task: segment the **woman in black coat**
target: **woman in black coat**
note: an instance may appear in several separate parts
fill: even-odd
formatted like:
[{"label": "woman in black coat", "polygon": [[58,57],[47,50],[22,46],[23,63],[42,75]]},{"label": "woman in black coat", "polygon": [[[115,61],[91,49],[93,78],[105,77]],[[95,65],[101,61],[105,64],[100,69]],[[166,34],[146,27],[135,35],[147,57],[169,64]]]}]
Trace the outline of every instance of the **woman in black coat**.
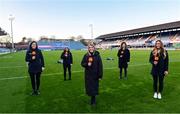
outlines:
[{"label": "woman in black coat", "polygon": [[66,80],[66,74],[68,68],[69,77],[69,80],[71,80],[71,67],[73,63],[73,59],[72,54],[69,49],[70,48],[65,48],[62,54],[61,55],[61,59],[63,60],[63,64],[64,76],[64,80]]},{"label": "woman in black coat", "polygon": [[118,57],[118,62],[120,70],[120,78],[118,79],[122,79],[122,70],[124,69],[125,80],[126,78],[127,80],[127,71],[128,65],[130,61],[130,51],[128,50],[126,42],[122,42],[119,50],[117,55]]},{"label": "woman in black coat", "polygon": [[[169,59],[167,51],[164,49],[163,44],[161,40],[157,40],[155,44],[155,46],[153,50],[150,54],[149,62],[152,64],[152,68],[151,73],[153,77],[153,81],[154,95],[153,97],[156,98],[161,99],[161,94],[163,90],[163,84],[164,76],[168,74],[168,67]],[[159,82],[159,89],[158,86],[158,80]]]},{"label": "woman in black coat", "polygon": [[28,51],[26,53],[25,61],[27,62],[28,66],[28,70],[31,80],[32,88],[33,90],[32,95],[36,95],[40,94],[39,88],[40,84],[40,79],[41,73],[44,69],[44,61],[43,56],[41,50],[38,49],[38,47],[37,42],[33,41],[32,43],[31,41]]},{"label": "woman in black coat", "polygon": [[95,48],[93,44],[92,44],[88,46],[88,51],[84,56],[81,63],[82,67],[86,68],[85,69],[85,82],[86,94],[91,97],[91,105],[95,105],[96,103],[96,95],[98,95],[99,87],[99,80],[101,80],[103,75],[103,68],[102,61],[100,55],[100,53],[99,52],[95,50]]}]

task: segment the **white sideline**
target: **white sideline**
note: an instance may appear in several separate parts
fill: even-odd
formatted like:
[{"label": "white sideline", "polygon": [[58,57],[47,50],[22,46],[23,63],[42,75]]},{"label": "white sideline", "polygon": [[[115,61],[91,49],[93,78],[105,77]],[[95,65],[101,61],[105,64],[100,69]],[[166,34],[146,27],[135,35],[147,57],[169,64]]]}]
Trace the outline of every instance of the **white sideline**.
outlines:
[{"label": "white sideline", "polygon": [[[27,78],[30,76],[23,76],[21,77],[14,77],[4,78],[0,78],[0,81],[8,80],[19,79]],[[44,77],[48,76],[60,74],[64,74],[61,72],[57,73],[53,73],[47,74],[42,74],[43,77],[46,76]],[[149,63],[147,64],[143,64],[129,65],[130,66],[140,66],[151,65]],[[74,73],[85,72],[82,70],[78,70],[80,71],[72,71],[72,73]],[[118,67],[112,67],[110,68],[103,68],[106,69],[118,69]],[[180,73],[174,73],[176,74],[180,74]],[[23,65],[22,67],[24,67]]]},{"label": "white sideline", "polygon": [[[4,78],[0,78],[0,81],[8,80],[19,79],[28,78],[28,76],[23,76],[21,77],[14,77]],[[46,74],[42,74],[43,78],[45,76],[57,75],[58,74],[64,74],[60,72],[58,73],[54,73]],[[139,64],[135,65],[128,65],[131,66],[137,66],[150,65],[148,64]],[[82,70],[78,70],[80,71],[72,71],[72,73],[74,73],[85,72]],[[116,67],[112,67],[110,68],[103,68],[106,69],[119,69]]]},{"label": "white sideline", "polygon": [[[6,69],[11,68],[18,68],[27,67],[25,66],[9,66],[5,67],[0,67],[0,69],[5,69],[8,68]],[[140,66],[138,65],[142,66],[140,65],[147,65],[145,64],[136,64],[135,66]],[[131,65],[129,66],[134,66],[134,65],[129,64]]]},{"label": "white sideline", "polygon": [[16,68],[25,67],[27,66],[13,66],[11,67],[0,67],[0,69],[12,68]]},{"label": "white sideline", "polygon": [[[11,67],[8,66],[6,67],[0,67],[0,69],[4,69],[13,68],[18,68],[27,67],[25,66],[9,66]],[[139,64],[131,65],[131,64],[128,66],[140,66],[149,64],[151,63],[146,63],[148,64]],[[176,61],[170,61],[171,63],[176,62],[180,62],[179,60],[174,60]]]}]

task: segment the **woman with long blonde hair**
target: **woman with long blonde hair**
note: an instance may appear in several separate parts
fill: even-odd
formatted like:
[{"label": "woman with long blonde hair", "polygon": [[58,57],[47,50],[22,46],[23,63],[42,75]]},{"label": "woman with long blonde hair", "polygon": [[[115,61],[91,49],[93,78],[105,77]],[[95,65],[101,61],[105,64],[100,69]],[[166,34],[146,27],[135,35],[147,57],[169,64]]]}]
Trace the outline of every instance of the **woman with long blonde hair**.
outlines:
[{"label": "woman with long blonde hair", "polygon": [[[169,59],[168,54],[164,47],[163,42],[161,40],[157,40],[155,43],[154,49],[152,51],[150,55],[149,61],[152,65],[151,76],[152,74],[153,80],[154,96],[152,97],[160,99],[162,98],[161,94],[163,90],[163,84],[164,76],[168,75],[168,67]],[[159,88],[158,86],[159,83]]]},{"label": "woman with long blonde hair", "polygon": [[101,80],[103,76],[103,67],[102,60],[100,54],[96,49],[95,51],[95,46],[93,44],[89,44],[88,47],[88,51],[84,56],[81,63],[82,67],[84,67],[85,71],[85,82],[86,94],[91,97],[91,99],[90,104],[94,106],[96,105],[96,97],[99,93],[99,80]]}]

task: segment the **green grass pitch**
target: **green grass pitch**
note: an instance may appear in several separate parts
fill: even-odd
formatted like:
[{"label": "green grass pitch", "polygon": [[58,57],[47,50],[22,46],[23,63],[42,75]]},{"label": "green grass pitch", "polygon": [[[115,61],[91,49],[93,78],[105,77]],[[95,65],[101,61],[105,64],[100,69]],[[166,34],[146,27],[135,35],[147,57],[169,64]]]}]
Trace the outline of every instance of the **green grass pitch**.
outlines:
[{"label": "green grass pitch", "polygon": [[[27,72],[27,68],[24,60],[25,56],[25,52],[18,52],[13,54],[3,55],[0,56],[0,112],[18,112],[16,113],[25,112],[84,112],[142,112],[180,112],[180,71],[180,51],[168,51],[170,60],[169,69],[169,75],[165,79],[164,90],[162,96],[162,100],[157,100],[152,98],[153,94],[152,83],[152,78],[150,74],[151,66],[149,62],[149,57],[150,51],[131,51],[131,61],[129,65],[128,72],[128,80],[118,80],[119,72],[117,60],[117,50],[110,51],[109,49],[105,51],[100,51],[103,60],[104,70],[104,75],[103,80],[100,81],[100,93],[97,99],[97,106],[92,108],[89,104],[89,97],[85,95],[84,84],[84,74],[83,69],[80,65],[82,58],[86,51],[72,51],[74,62],[72,69],[72,81],[63,81],[63,70],[61,64],[57,64],[61,51],[57,51],[43,52],[44,57],[45,61],[45,70],[42,75],[41,80],[41,86],[40,88],[41,92],[41,96],[30,96],[31,88],[30,79]],[[104,60],[108,57],[112,57],[115,59],[112,61]]]}]

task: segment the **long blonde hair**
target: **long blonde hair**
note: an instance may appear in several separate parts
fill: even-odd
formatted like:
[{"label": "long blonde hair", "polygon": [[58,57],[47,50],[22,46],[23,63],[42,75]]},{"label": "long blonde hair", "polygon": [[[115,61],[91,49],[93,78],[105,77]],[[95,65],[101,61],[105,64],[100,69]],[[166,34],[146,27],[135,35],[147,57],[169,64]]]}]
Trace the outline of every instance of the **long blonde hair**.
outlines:
[{"label": "long blonde hair", "polygon": [[157,40],[155,43],[154,50],[153,48],[153,53],[157,53],[156,52],[154,52],[158,50],[156,44],[157,46],[157,42],[160,42],[161,46],[160,47],[160,52],[158,53],[161,53],[165,56],[163,57],[165,60],[166,56],[166,51],[164,47],[163,42],[161,40]]}]

